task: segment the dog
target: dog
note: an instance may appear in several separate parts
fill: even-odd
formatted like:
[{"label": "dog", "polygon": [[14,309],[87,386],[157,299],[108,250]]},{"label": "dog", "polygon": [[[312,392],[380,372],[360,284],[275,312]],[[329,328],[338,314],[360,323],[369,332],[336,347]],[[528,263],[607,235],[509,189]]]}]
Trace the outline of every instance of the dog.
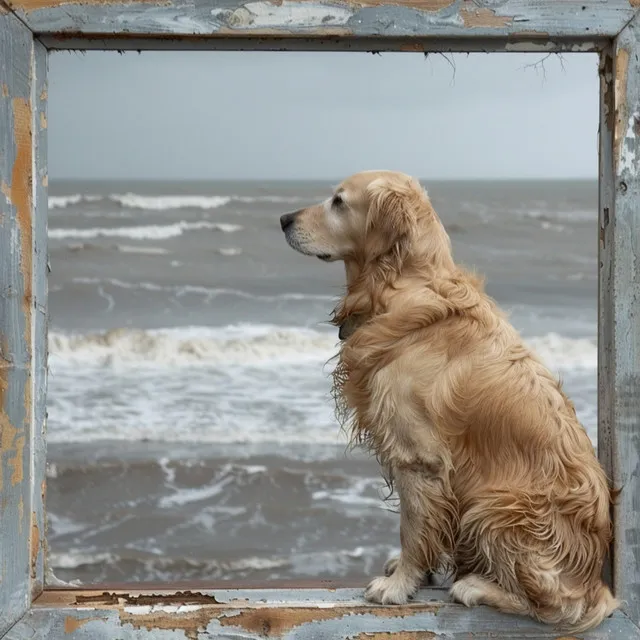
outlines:
[{"label": "dog", "polygon": [[280,223],[288,244],[298,252],[327,262],[343,260],[346,272],[346,290],[333,313],[332,322],[340,328],[341,346],[333,376],[339,419],[348,430],[353,443],[367,446],[379,460],[384,477],[399,495],[401,554],[386,563],[383,576],[373,579],[365,590],[365,599],[380,604],[404,604],[415,594],[427,574],[445,570],[453,576],[452,599],[467,606],[485,605],[578,632],[597,626],[620,605],[600,577],[612,535],[610,512],[612,492],[589,439],[561,385],[523,340],[494,301],[485,293],[482,278],[453,262],[450,240],[424,189],[416,179],[394,171],[365,171],[345,179],[325,202],[281,216]]}]

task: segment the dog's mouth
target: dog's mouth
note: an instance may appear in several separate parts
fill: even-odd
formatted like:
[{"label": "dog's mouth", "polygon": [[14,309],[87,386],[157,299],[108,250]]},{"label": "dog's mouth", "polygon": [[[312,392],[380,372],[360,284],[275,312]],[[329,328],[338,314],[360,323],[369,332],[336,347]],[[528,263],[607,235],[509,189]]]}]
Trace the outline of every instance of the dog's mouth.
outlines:
[{"label": "dog's mouth", "polygon": [[330,262],[334,260],[334,255],[327,253],[317,253],[311,249],[304,246],[304,244],[293,234],[287,229],[285,232],[285,237],[288,244],[295,250],[304,255],[316,257],[325,262]]}]

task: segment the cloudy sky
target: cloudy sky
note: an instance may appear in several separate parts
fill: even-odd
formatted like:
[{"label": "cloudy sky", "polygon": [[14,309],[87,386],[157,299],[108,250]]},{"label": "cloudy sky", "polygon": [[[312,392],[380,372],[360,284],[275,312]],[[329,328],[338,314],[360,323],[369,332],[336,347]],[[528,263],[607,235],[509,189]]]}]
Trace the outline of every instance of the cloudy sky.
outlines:
[{"label": "cloudy sky", "polygon": [[122,55],[111,52],[67,53],[53,53],[50,60],[49,146],[51,178],[238,179],[336,178],[361,169],[382,168],[402,170],[423,178],[596,177],[597,168],[598,84],[595,54],[567,54],[561,60],[553,56],[537,66],[543,54],[477,54],[448,57],[405,53],[376,55],[360,53],[156,52]]}]

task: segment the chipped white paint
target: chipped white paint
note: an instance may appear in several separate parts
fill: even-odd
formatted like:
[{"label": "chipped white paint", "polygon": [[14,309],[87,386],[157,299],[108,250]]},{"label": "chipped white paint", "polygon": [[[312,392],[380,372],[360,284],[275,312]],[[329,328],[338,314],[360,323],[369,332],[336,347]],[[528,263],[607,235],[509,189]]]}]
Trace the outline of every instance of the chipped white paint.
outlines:
[{"label": "chipped white paint", "polygon": [[623,174],[626,172],[638,173],[638,159],[636,151],[636,129],[640,127],[640,112],[636,111],[628,118],[627,126],[624,137],[620,144],[619,157],[619,173]]},{"label": "chipped white paint", "polygon": [[217,20],[226,21],[230,28],[239,30],[253,28],[278,28],[295,26],[297,28],[309,29],[315,27],[340,26],[346,24],[354,11],[339,6],[327,7],[320,4],[289,2],[285,0],[279,5],[264,1],[250,2],[232,12],[211,12]]},{"label": "chipped white paint", "polygon": [[159,604],[156,605],[125,606],[123,610],[126,613],[133,615],[146,615],[158,613],[173,614],[185,614],[201,610],[204,606],[200,605],[165,605]]},{"label": "chipped white paint", "polygon": [[[158,32],[165,34],[172,33],[176,31],[191,35],[203,35],[210,34],[212,30],[211,26],[187,14],[181,15],[172,15],[161,9],[155,8],[149,8],[147,19],[153,19],[154,25]],[[117,29],[123,31],[127,30],[134,26],[139,20],[139,15],[126,12],[122,12],[114,16],[114,22]]]}]

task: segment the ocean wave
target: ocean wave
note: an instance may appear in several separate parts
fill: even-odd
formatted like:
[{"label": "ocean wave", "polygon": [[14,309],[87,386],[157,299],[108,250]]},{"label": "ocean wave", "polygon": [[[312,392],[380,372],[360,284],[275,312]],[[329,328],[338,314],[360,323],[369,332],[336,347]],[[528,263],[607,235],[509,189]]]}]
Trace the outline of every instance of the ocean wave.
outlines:
[{"label": "ocean wave", "polygon": [[597,220],[598,214],[597,209],[589,210],[583,210],[579,209],[573,210],[561,210],[557,211],[553,210],[528,209],[523,211],[517,211],[518,215],[538,220],[548,224],[562,222],[591,222]]},{"label": "ocean wave", "polygon": [[249,204],[257,203],[292,204],[308,201],[310,199],[297,196],[271,195],[245,196],[241,195],[163,195],[153,196],[132,193],[112,194],[107,196],[80,194],[74,194],[62,196],[48,196],[49,209],[62,209],[85,202],[98,202],[102,201],[113,202],[127,209],[137,209],[153,211],[162,211],[189,208],[193,209],[210,210],[220,208],[231,202],[237,202]]},{"label": "ocean wave", "polygon": [[[131,364],[148,362],[172,364],[245,364],[263,362],[299,361],[311,359],[324,360],[334,355],[338,340],[334,331],[320,331],[309,329],[246,324],[220,328],[194,327],[155,330],[121,329],[85,334],[66,334],[50,331],[49,346],[51,355],[60,360],[102,365],[121,363]],[[551,369],[558,371],[589,370],[597,368],[597,346],[594,340],[583,338],[568,338],[555,333],[529,338],[525,341]]]},{"label": "ocean wave", "polygon": [[55,332],[49,333],[49,349],[54,361],[92,364],[101,366],[117,364],[162,363],[171,365],[200,363],[209,364],[248,364],[252,363],[298,361],[308,359],[326,360],[336,352],[337,335],[333,332],[322,332],[306,329],[253,325],[239,325],[220,329],[197,327],[177,329],[153,330],[119,329],[96,333],[72,335]]},{"label": "ocean wave", "polygon": [[[165,292],[174,294],[178,298],[189,294],[205,296],[208,300],[223,296],[227,296],[263,302],[308,301],[322,301],[335,302],[335,296],[320,294],[308,294],[292,292],[271,295],[263,294],[256,294],[238,289],[222,288],[214,288],[197,285],[163,285],[151,282],[131,282],[113,278],[97,278],[80,277],[71,279],[74,284],[108,286],[130,290],[137,290],[155,292]],[[180,266],[183,264],[178,262],[175,266]]]},{"label": "ocean wave", "polygon": [[172,195],[152,196],[141,195],[132,193],[128,193],[123,195],[115,194],[108,196],[109,200],[116,202],[127,208],[161,211],[185,208],[191,208],[207,210],[221,207],[229,203],[232,197],[227,196],[210,196],[188,195],[170,196]]},{"label": "ocean wave", "polygon": [[103,197],[98,195],[76,194],[64,196],[48,196],[48,205],[49,209],[64,208],[83,202],[99,202]]},{"label": "ocean wave", "polygon": [[56,571],[93,568],[92,573],[100,575],[98,567],[110,568],[117,567],[125,574],[141,581],[157,579],[175,580],[178,576],[187,579],[200,578],[229,580],[258,577],[273,579],[280,579],[291,576],[304,577],[328,575],[345,576],[354,572],[370,574],[376,565],[398,553],[400,549],[390,544],[371,544],[348,548],[326,550],[322,549],[296,552],[290,554],[235,557],[223,559],[203,559],[191,556],[174,556],[159,549],[148,551],[129,549],[117,552],[103,552],[93,549],[71,548],[64,551],[50,551],[47,564]]},{"label": "ocean wave", "polygon": [[138,240],[162,240],[179,236],[189,231],[204,230],[220,231],[230,233],[242,230],[243,226],[227,223],[215,223],[207,221],[188,222],[183,220],[175,223],[164,225],[153,225],[107,228],[87,228],[83,229],[71,228],[62,228],[50,229],[48,234],[50,239],[94,239],[100,237],[120,237]]},{"label": "ocean wave", "polygon": [[597,344],[595,339],[581,338],[569,338],[552,332],[543,336],[529,338],[524,340],[552,370],[563,372],[575,370],[595,370],[597,366]]}]

